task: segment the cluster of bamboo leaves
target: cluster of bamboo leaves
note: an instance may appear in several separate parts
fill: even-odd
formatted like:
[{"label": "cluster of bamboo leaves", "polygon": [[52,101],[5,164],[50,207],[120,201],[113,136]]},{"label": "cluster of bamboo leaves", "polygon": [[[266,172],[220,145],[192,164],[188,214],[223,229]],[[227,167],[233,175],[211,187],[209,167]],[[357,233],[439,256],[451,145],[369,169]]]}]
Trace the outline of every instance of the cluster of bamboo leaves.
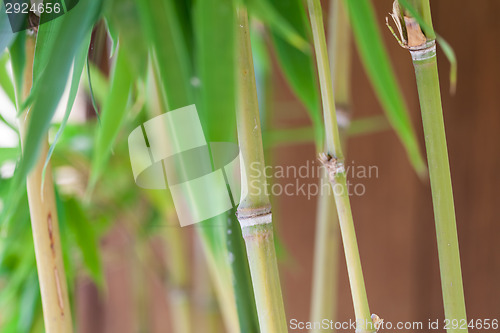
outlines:
[{"label": "cluster of bamboo leaves", "polygon": [[[77,6],[65,15],[41,25],[36,32],[11,33],[4,6],[0,13],[0,85],[19,115],[29,107],[31,119],[21,154],[21,147],[0,148],[0,165],[16,162],[15,174],[0,179],[1,218],[0,224],[0,325],[2,332],[40,332],[43,325],[41,305],[25,185],[27,175],[38,160],[51,161],[53,170],[69,165],[76,173],[81,191],[69,191],[56,184],[55,189],[66,275],[71,299],[76,276],[84,271],[101,287],[105,289],[98,241],[119,218],[127,219],[139,226],[142,235],[157,232],[153,224],[176,225],[172,203],[167,193],[141,190],[135,187],[128,160],[127,137],[131,130],[153,116],[192,104],[197,106],[207,141],[237,142],[236,128],[237,14],[239,8],[247,7],[253,25],[252,44],[262,120],[274,110],[264,103],[270,90],[271,54],[275,55],[287,82],[309,114],[313,127],[298,130],[274,130],[263,120],[265,146],[311,140],[322,148],[325,134],[310,25],[303,1],[234,0],[80,0]],[[231,332],[257,332],[259,326],[245,248],[236,216],[232,211],[199,224],[198,230],[212,277],[226,327]],[[409,160],[418,174],[425,174],[426,169],[406,107],[385,48],[373,8],[369,0],[344,0],[358,52],[387,118],[407,152]],[[168,248],[179,257],[168,282],[172,287],[183,288],[189,285],[189,270],[181,233],[172,228],[165,236],[173,245]],[[106,77],[89,59],[92,30],[109,36],[110,75]],[[82,124],[67,124],[79,88],[86,91],[98,115]],[[24,80],[27,55],[25,46],[28,39],[36,39],[31,83]],[[60,103],[65,103],[65,115],[60,123],[53,123],[54,112]],[[49,155],[41,156],[40,146],[48,132],[51,140]],[[366,124],[380,119],[363,119],[352,123],[353,130]],[[31,84],[30,94],[25,100],[20,93],[26,84]],[[0,121],[18,133],[17,126],[1,117]],[[189,327],[189,304],[182,311],[187,319],[183,327]]]}]

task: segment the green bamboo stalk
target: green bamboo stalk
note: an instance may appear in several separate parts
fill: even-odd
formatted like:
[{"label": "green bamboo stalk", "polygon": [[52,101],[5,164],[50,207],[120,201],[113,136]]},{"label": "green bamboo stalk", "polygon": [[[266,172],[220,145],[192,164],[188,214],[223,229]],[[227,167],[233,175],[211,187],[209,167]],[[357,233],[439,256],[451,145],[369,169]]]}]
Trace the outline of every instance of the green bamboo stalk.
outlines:
[{"label": "green bamboo stalk", "polygon": [[[318,203],[316,229],[311,313],[311,322],[320,322],[325,318],[335,321],[338,255],[338,245],[339,241],[338,230],[338,219],[334,197],[332,192],[321,193]],[[347,137],[346,133],[349,127],[350,109],[350,34],[350,26],[342,0],[334,0],[330,2],[329,19],[329,53],[334,87],[334,96],[337,112],[342,112],[341,117],[342,121],[339,125],[341,132],[340,136],[345,148]],[[331,330],[312,328],[311,333],[327,332]],[[326,172],[319,181],[329,181]],[[322,147],[317,147],[317,151],[321,151]]]},{"label": "green bamboo stalk", "polygon": [[308,0],[308,5],[312,29],[322,97],[326,139],[326,152],[321,155],[321,159],[327,170],[335,198],[346,259],[356,319],[356,332],[376,332],[370,314],[363,276],[360,257],[357,243],[347,187],[342,147],[336,115],[329,61],[323,22],[321,4],[319,0]]},{"label": "green bamboo stalk", "polygon": [[198,234],[194,239],[193,288],[193,298],[194,322],[193,324],[194,332],[219,333],[224,331],[221,314],[216,297],[213,282],[209,275],[208,268],[205,258],[204,249]]},{"label": "green bamboo stalk", "polygon": [[169,293],[169,301],[174,333],[188,333],[193,332],[192,323],[192,309],[189,290],[190,283],[187,251],[186,240],[178,224],[178,220],[175,211],[171,211],[167,220],[169,225],[167,226],[162,234],[165,242],[166,251],[169,261],[169,268],[167,282]]},{"label": "green bamboo stalk", "polygon": [[[217,256],[214,250],[210,245],[210,235],[204,231],[200,226],[197,230],[201,242],[203,246],[209,272],[212,278],[216,294],[222,311],[224,323],[227,330],[231,332],[239,332],[240,330],[238,317],[235,305],[235,296],[233,288],[227,288],[231,283],[231,277],[230,266],[225,260],[226,256],[222,257]],[[168,109],[166,103],[166,99],[159,88],[161,85],[157,70],[152,67],[152,80],[150,88],[150,94],[151,109],[154,115],[158,115],[160,111],[166,112]],[[164,203],[165,196],[157,197],[153,196],[151,201],[156,202],[156,207],[163,207],[162,212],[167,217],[167,221],[171,221],[171,213]],[[180,316],[174,315],[175,327],[179,327],[179,333],[185,327],[188,313],[184,312],[184,315]],[[176,249],[171,248],[173,255],[178,257],[175,261],[174,270],[181,261],[180,254]],[[176,281],[184,285],[185,272],[177,276]],[[184,304],[184,310],[188,312],[188,307],[191,308],[186,298]],[[176,238],[175,234],[171,237]],[[171,298],[170,301],[176,301]]]},{"label": "green bamboo stalk", "polygon": [[[45,329],[46,333],[73,333],[72,315],[68,295],[66,275],[64,267],[54,189],[50,164],[45,173],[42,189],[43,170],[48,150],[48,137],[46,134],[42,144],[40,156],[33,170],[27,176],[27,189],[37,268],[41,294]],[[28,38],[26,48],[27,59],[26,63],[23,95],[25,99],[31,90],[34,53],[34,42],[33,38]],[[29,113],[24,112],[19,119],[19,127],[22,144],[27,133],[30,119]]]},{"label": "green bamboo stalk", "polygon": [[287,325],[282,296],[274,242],[271,209],[269,198],[266,189],[267,185],[264,170],[265,165],[261,133],[259,112],[249,30],[247,9],[241,6],[238,11],[238,90],[237,123],[240,151],[245,171],[246,181],[248,185],[248,193],[241,201],[237,210],[237,216],[240,223],[245,241],[253,285],[261,333],[278,333],[287,332]]},{"label": "green bamboo stalk", "polygon": [[406,12],[398,17],[404,25],[402,31],[403,42],[410,51],[414,66],[419,97],[424,131],[435,219],[439,259],[445,317],[451,321],[456,320],[459,324],[457,329],[452,327],[447,331],[451,333],[462,332],[468,332],[465,303],[462,279],[458,239],[452,187],[443,115],[437,66],[435,33],[433,32],[429,0],[414,0],[408,1],[413,9],[418,13],[425,26],[421,26],[410,13]]},{"label": "green bamboo stalk", "polygon": [[[324,319],[335,320],[336,302],[337,272],[338,260],[338,220],[336,212],[336,207],[332,192],[327,192],[320,195],[318,200],[314,255],[313,278],[311,308],[310,318],[313,323],[320,322]],[[309,332],[331,332],[331,329],[314,328]],[[324,174],[320,181],[322,182],[328,179]]]}]

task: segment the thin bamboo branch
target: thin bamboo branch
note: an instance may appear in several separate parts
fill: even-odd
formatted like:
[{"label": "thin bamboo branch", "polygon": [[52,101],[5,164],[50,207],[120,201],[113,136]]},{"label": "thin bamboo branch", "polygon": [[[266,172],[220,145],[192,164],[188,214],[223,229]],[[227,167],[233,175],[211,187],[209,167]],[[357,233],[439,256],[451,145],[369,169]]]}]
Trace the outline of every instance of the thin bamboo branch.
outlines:
[{"label": "thin bamboo branch", "polygon": [[221,314],[216,297],[213,283],[208,271],[208,267],[205,258],[204,249],[198,236],[194,240],[193,289],[193,308],[194,312],[193,317],[195,318],[193,326],[195,332],[218,333],[224,331]]},{"label": "thin bamboo branch", "polygon": [[322,14],[321,4],[319,0],[308,0],[308,5],[312,29],[322,97],[326,137],[326,153],[321,155],[321,160],[327,169],[335,198],[346,259],[356,319],[356,332],[375,332],[370,314],[363,276],[360,257],[357,243],[347,187],[342,149],[336,115],[329,62],[326,43]]},{"label": "thin bamboo branch", "polygon": [[169,268],[167,282],[169,293],[169,301],[174,333],[189,333],[193,331],[192,324],[192,308],[189,291],[190,283],[186,239],[179,228],[176,213],[171,211],[168,220],[168,225],[162,233],[169,263]]},{"label": "thin bamboo branch", "polygon": [[[46,333],[73,333],[72,315],[68,295],[66,275],[64,267],[55,197],[51,169],[49,165],[45,174],[44,185],[42,189],[42,175],[48,148],[48,137],[44,136],[40,156],[34,168],[27,177],[27,190],[37,266],[42,302],[45,327]],[[23,97],[27,97],[31,88],[34,52],[34,40],[28,37],[26,48],[27,59],[25,72]],[[30,116],[29,112],[24,112],[19,119],[19,126],[22,143],[27,133]]]},{"label": "thin bamboo branch", "polygon": [[[240,330],[238,317],[235,305],[235,296],[233,288],[227,288],[231,283],[231,275],[229,263],[225,261],[226,256],[217,256],[214,252],[210,245],[209,235],[199,226],[197,230],[201,243],[203,246],[209,272],[213,281],[213,284],[222,313],[225,326],[228,331],[233,332],[237,332]],[[166,105],[166,99],[159,87],[161,86],[157,70],[152,67],[152,79],[150,93],[152,94],[150,100],[153,103],[151,109],[166,112],[168,109]],[[181,331],[185,325],[187,313],[183,312],[185,314],[174,314],[174,325]],[[184,284],[187,272],[185,271],[186,266],[176,273],[175,282],[179,287]],[[178,265],[181,261],[180,254],[176,249],[172,248],[172,255],[178,257],[173,259]],[[190,306],[186,303],[188,300],[184,297],[183,306],[186,312]],[[167,208],[163,213],[168,216],[167,220],[171,220],[170,213]],[[175,303],[176,299],[171,297],[170,300]],[[170,244],[174,246],[180,246],[180,244]],[[174,297],[178,298],[182,296],[178,294]],[[171,238],[177,238],[173,234]]]},{"label": "thin bamboo branch", "polygon": [[[432,31],[421,32],[424,30],[409,13],[404,13],[404,17],[399,17],[405,24],[405,32],[406,46],[410,51],[414,66],[419,97],[424,131],[434,211],[442,288],[445,313],[445,317],[451,321],[455,320],[459,323],[467,323],[461,268],[452,186],[448,156],[437,65],[435,35]],[[414,0],[409,1],[423,20],[426,26],[432,28],[432,24],[429,0]],[[458,325],[457,329],[451,325],[447,332],[468,332],[467,325]]]},{"label": "thin bamboo branch", "polygon": [[[332,192],[321,193],[318,203],[316,228],[311,312],[311,322],[320,322],[326,318],[335,321],[336,303],[337,271],[339,250],[338,219],[334,197]],[[345,149],[350,119],[350,38],[350,26],[342,0],[334,0],[330,3],[329,18],[329,52],[334,88],[334,96],[337,112],[342,111],[342,123],[337,119],[341,131],[340,138]],[[314,328],[310,331],[316,333],[330,331],[322,328],[318,329]],[[328,177],[325,173],[319,182],[328,181]],[[318,152],[323,147],[317,147]]]},{"label": "thin bamboo branch", "polygon": [[237,214],[245,241],[254,290],[261,333],[278,333],[287,332],[287,325],[281,291],[273,234],[273,228],[270,202],[266,189],[266,180],[264,170],[265,165],[261,133],[259,112],[249,31],[248,16],[246,8],[240,7],[238,11],[238,48],[239,52],[238,63],[238,105],[237,122],[240,151],[245,171],[246,183],[252,185],[248,187],[248,194],[242,199],[238,208]]},{"label": "thin bamboo branch", "polygon": [[[318,201],[314,256],[313,278],[311,308],[310,318],[313,323],[320,322],[324,319],[335,320],[338,255],[339,253],[338,221],[333,193],[327,192],[320,195]],[[331,329],[322,328],[318,329],[314,328],[310,332],[331,332]],[[320,180],[322,182],[328,179],[325,174]]]}]

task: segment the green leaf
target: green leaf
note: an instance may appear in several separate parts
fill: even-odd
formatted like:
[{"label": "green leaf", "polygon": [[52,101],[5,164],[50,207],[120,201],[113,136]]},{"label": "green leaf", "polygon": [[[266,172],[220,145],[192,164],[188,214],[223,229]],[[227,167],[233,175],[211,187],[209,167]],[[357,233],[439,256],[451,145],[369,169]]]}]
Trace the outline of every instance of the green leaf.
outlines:
[{"label": "green leaf", "polygon": [[[247,5],[252,14],[257,16],[268,25],[278,34],[290,44],[301,51],[310,53],[310,45],[306,38],[300,33],[300,27],[295,26],[292,22],[290,22],[288,17],[284,16],[286,14],[280,11],[280,6],[288,6],[288,1],[282,1],[252,0],[247,0]],[[294,7],[296,5],[292,3],[290,7]]]},{"label": "green leaf", "polygon": [[101,125],[97,131],[97,138],[95,142],[89,186],[89,192],[93,189],[109,158],[115,140],[121,128],[128,111],[127,106],[131,90],[133,79],[129,63],[123,48],[119,47],[112,75],[110,93],[101,111]]},{"label": "green leaf", "polygon": [[195,8],[196,48],[195,58],[198,70],[199,86],[199,97],[196,104],[207,139],[212,142],[236,142],[236,115],[235,111],[236,95],[235,83],[236,75],[235,42],[235,10],[230,0],[207,0],[198,3]]},{"label": "green leaf", "polygon": [[26,281],[21,295],[19,306],[19,312],[18,327],[18,332],[23,333],[29,333],[33,325],[37,309],[41,302],[40,293],[39,283],[37,274],[36,270],[33,270]]},{"label": "green leaf", "polygon": [[7,96],[14,106],[16,106],[16,101],[14,85],[13,80],[10,76],[7,70],[7,63],[9,59],[9,57],[8,53],[6,53],[1,56],[0,61],[0,85],[3,90],[6,94]]},{"label": "green leaf", "polygon": [[12,69],[13,73],[13,83],[15,91],[16,97],[16,101],[15,105],[18,111],[19,111],[22,100],[23,86],[24,71],[26,59],[25,47],[26,37],[26,33],[20,32],[13,41],[9,49],[10,56]]},{"label": "green leaf", "polygon": [[125,49],[133,72],[135,77],[144,77],[147,70],[147,64],[148,58],[147,47],[143,37],[143,32],[139,20],[140,20],[135,1],[133,0],[113,0],[106,14],[106,20],[113,43],[111,54],[114,54],[119,40],[120,47]]},{"label": "green leaf", "polygon": [[0,5],[0,56],[10,44],[14,38],[14,34],[12,31],[7,14],[6,14],[4,2],[3,1]]},{"label": "green leaf", "polygon": [[[313,59],[311,53],[304,53],[291,44],[271,26],[271,31],[272,39],[280,66],[292,89],[299,99],[305,106],[313,123],[315,130],[316,145],[322,148],[323,136],[323,128],[321,108],[315,71],[315,64]],[[307,39],[310,34],[310,28],[305,10],[301,0],[292,0],[288,1],[277,1],[272,3],[276,8],[284,17],[298,32],[302,38]]]},{"label": "green leaf", "polygon": [[85,212],[76,199],[72,198],[64,201],[64,209],[66,216],[66,224],[68,229],[75,241],[76,245],[80,252],[85,266],[93,280],[101,287],[103,284],[103,275],[101,259],[99,253],[99,243],[98,236],[92,224],[85,214]]},{"label": "green leaf", "polygon": [[[42,173],[42,181],[45,179],[45,172],[54,150],[57,143],[65,128],[71,112],[78,91],[80,80],[87,57],[89,47],[90,43],[91,35],[90,32],[81,46],[75,57],[73,68],[71,81],[69,94],[67,103],[65,113],[60,126],[48,151]],[[42,188],[45,183],[42,182]]]},{"label": "green leaf", "polygon": [[20,152],[18,148],[8,148],[0,147],[0,166],[7,161],[15,161],[19,158],[19,154]]},{"label": "green leaf", "polygon": [[85,83],[84,86],[85,90],[90,94],[90,87],[92,87],[93,95],[95,99],[96,105],[103,105],[109,93],[110,87],[109,81],[107,77],[94,65],[91,62],[87,68],[87,75],[84,76]]},{"label": "green leaf", "polygon": [[[41,25],[38,30],[38,34],[45,37],[37,41],[35,53],[33,80],[33,86],[28,100],[31,105],[30,111],[30,119],[27,133],[24,141],[23,156],[16,170],[12,191],[16,192],[23,187],[27,175],[38,159],[40,154],[40,145],[49,128],[52,117],[61,98],[76,54],[90,32],[100,11],[101,1],[97,0],[80,0],[77,6],[67,13],[47,23]],[[46,42],[48,46],[44,47]]]},{"label": "green leaf", "polygon": [[[162,87],[161,91],[168,110],[172,110],[193,104],[194,97],[190,82],[192,71],[186,44],[183,39],[181,24],[178,17],[175,14],[175,8],[173,2],[168,0],[135,0],[139,9],[142,27],[148,42],[154,53],[154,62],[158,72]],[[164,94],[168,91],[168,97]]]},{"label": "green leaf", "polygon": [[[236,114],[235,110],[236,100],[236,35],[235,31],[236,23],[236,11],[231,0],[205,0],[197,3],[194,14],[195,20],[196,51],[195,55],[200,83],[197,104],[201,121],[204,126],[205,136],[209,142],[236,142]],[[240,327],[240,332],[259,332],[259,326],[252,284],[245,246],[240,227],[234,210],[206,222],[217,224],[220,220],[222,225],[227,224],[227,238],[224,234],[225,228],[219,228],[221,234],[211,234],[210,242],[227,243],[227,249],[234,259],[230,262],[233,285]]]},{"label": "green leaf", "polygon": [[426,174],[426,166],[419,148],[418,141],[410,120],[409,114],[397,82],[386,50],[385,50],[380,31],[375,19],[374,10],[369,0],[345,0],[359,53],[366,70],[379,99],[387,115],[388,120],[396,132],[407,152],[408,157],[417,173],[422,176]]}]

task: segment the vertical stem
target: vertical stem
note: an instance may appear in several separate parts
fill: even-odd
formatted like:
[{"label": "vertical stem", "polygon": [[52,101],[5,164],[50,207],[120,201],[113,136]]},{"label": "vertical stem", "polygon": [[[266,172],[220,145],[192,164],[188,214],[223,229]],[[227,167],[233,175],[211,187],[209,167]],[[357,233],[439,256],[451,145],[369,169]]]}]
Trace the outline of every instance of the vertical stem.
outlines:
[{"label": "vertical stem", "polygon": [[322,161],[327,169],[335,198],[345,253],[356,319],[356,332],[375,332],[371,319],[362,271],[361,263],[349,199],[341,144],[336,116],[329,63],[322,14],[321,4],[319,0],[308,0],[308,5],[312,29],[323,103],[323,110],[325,122],[326,142],[326,154],[322,154]]},{"label": "vertical stem", "polygon": [[[321,194],[318,200],[317,217],[317,223],[315,241],[312,295],[311,312],[310,317],[312,322],[320,322],[324,319],[334,320],[334,315],[336,308],[336,298],[338,255],[338,220],[336,212],[336,206],[331,191]],[[330,332],[330,329],[321,329],[312,328],[311,332],[317,333],[322,332]],[[324,176],[320,180],[321,184],[328,177]]]},{"label": "vertical stem", "polygon": [[[338,221],[335,202],[332,191],[325,194],[322,190],[318,203],[317,218],[312,295],[311,322],[319,322],[326,317],[334,321],[336,308],[336,298],[338,255],[338,246],[339,240],[337,227]],[[347,131],[349,126],[350,108],[350,28],[346,11],[341,0],[333,0],[330,5],[329,16],[329,53],[334,90],[334,98],[336,105],[337,119],[340,130],[340,139],[345,149],[347,138]],[[318,329],[312,328],[311,333],[327,332],[327,329]],[[321,184],[329,179],[326,174],[320,180]],[[323,147],[317,147],[318,152]]]},{"label": "vertical stem", "polygon": [[238,11],[238,49],[239,53],[238,62],[238,105],[237,122],[240,150],[248,188],[248,193],[241,201],[237,211],[238,219],[242,228],[242,233],[245,240],[253,285],[261,333],[278,333],[287,332],[287,325],[282,296],[274,242],[271,209],[264,170],[265,165],[261,135],[260,120],[250,39],[247,9],[240,7]]},{"label": "vertical stem", "polygon": [[175,212],[171,212],[167,220],[169,225],[164,229],[163,236],[165,241],[166,253],[168,258],[169,268],[167,280],[167,284],[169,289],[169,301],[174,333],[188,333],[192,332],[192,326],[191,305],[189,291],[189,273],[187,249],[185,236],[177,224],[177,219]]},{"label": "vertical stem", "polygon": [[194,332],[218,333],[224,331],[223,326],[222,319],[215,293],[213,282],[208,271],[208,267],[205,258],[204,250],[199,237],[195,237],[194,242],[193,287],[193,315],[194,319],[193,326]]},{"label": "vertical stem", "polygon": [[[419,29],[412,29],[413,25],[407,25],[408,39],[413,35],[421,35],[426,42],[420,45],[409,47],[413,60],[420,103],[425,139],[434,211],[438,250],[445,317],[451,321],[456,320],[460,323],[466,323],[466,311],[463,287],[457,230],[454,203],[444,123],[437,66],[435,38],[434,33],[425,37]],[[428,26],[432,27],[429,0],[413,0],[412,3]],[[458,329],[451,327],[447,332],[468,332],[467,325],[459,325]],[[405,21],[415,19],[406,16]]]},{"label": "vertical stem", "polygon": [[[46,333],[73,333],[72,316],[69,301],[66,276],[64,267],[55,199],[51,168],[49,164],[45,176],[44,185],[42,190],[42,174],[48,149],[48,140],[46,135],[42,144],[40,156],[34,168],[27,177],[27,190],[37,266],[42,302],[45,327]],[[26,47],[27,59],[26,65],[23,96],[27,97],[31,88],[32,80],[32,70],[34,55],[34,39],[28,38]],[[29,123],[30,113],[24,112],[19,119],[19,125],[22,142],[26,136]]]},{"label": "vertical stem", "polygon": [[[443,298],[446,318],[452,320],[457,319],[460,323],[466,319],[466,315],[457,232],[451,180],[445,134],[444,123],[441,106],[436,58],[414,62],[424,130],[434,210],[439,257]],[[467,332],[467,328],[459,329],[449,329],[448,332]]]}]

